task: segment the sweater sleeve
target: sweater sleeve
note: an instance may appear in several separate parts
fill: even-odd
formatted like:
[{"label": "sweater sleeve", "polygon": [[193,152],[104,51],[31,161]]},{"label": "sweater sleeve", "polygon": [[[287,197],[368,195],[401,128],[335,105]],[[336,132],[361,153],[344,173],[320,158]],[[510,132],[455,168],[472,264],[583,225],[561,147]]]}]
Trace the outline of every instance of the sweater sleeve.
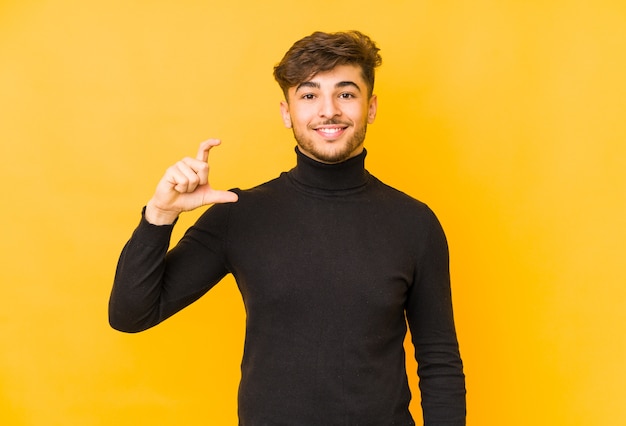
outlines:
[{"label": "sweater sleeve", "polygon": [[[143,214],[139,224],[124,247],[120,256],[109,301],[109,323],[115,329],[126,332],[139,332],[158,324],[198,299],[217,283],[228,273],[224,259],[224,236],[228,209],[218,209],[213,206],[187,232],[174,248],[168,251],[172,232],[174,225],[155,226],[147,222]],[[200,229],[198,225],[205,216],[213,216],[207,222],[212,224],[212,230]]]},{"label": "sweater sleeve", "polygon": [[449,255],[447,243],[443,229],[432,211],[428,210],[427,225],[425,232],[426,236],[407,302],[407,318],[411,332],[418,368],[424,420],[424,426],[464,426],[466,415],[466,399],[465,378],[455,329],[452,306],[449,267]]}]

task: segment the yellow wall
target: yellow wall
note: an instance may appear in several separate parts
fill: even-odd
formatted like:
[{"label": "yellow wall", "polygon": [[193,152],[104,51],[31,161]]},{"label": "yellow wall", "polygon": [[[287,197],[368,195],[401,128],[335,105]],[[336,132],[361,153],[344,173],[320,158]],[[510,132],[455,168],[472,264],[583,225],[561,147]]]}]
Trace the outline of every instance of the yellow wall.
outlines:
[{"label": "yellow wall", "polygon": [[[197,143],[209,137],[223,138],[223,146],[212,152],[212,178],[216,187],[247,187],[265,181],[293,165],[293,140],[281,123],[277,107],[281,96],[270,71],[292,42],[314,30],[361,29],[379,41],[385,62],[378,75],[379,115],[368,136],[368,168],[381,179],[427,202],[436,210],[447,231],[451,247],[455,310],[468,384],[469,426],[585,425],[625,425],[626,293],[624,265],[626,226],[626,4],[622,0],[516,1],[383,1],[364,7],[362,1],[164,1],[4,0],[0,2],[0,175],[2,183],[0,297],[0,423],[10,425],[236,425],[236,392],[243,333],[243,309],[232,280],[225,281],[201,301],[155,329],[134,336],[108,329],[106,307],[117,257],[164,168],[181,156],[195,153]],[[176,236],[198,216],[194,212],[181,220]]]}]

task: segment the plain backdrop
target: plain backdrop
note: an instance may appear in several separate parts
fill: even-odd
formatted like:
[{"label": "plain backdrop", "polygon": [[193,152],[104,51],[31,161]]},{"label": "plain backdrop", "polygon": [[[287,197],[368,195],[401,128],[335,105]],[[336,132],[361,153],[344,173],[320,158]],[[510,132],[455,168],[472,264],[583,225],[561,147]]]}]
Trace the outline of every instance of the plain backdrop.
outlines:
[{"label": "plain backdrop", "polygon": [[[449,238],[455,312],[468,389],[468,426],[588,425],[615,426],[626,424],[626,341],[626,273],[624,269],[626,225],[626,4],[622,0],[518,1],[514,0],[341,2],[322,0],[312,3],[279,0],[181,1],[1,0],[0,5],[0,173],[1,191],[0,348],[0,423],[7,425],[235,425],[237,390],[244,329],[244,309],[235,285],[230,276],[195,304],[152,330],[131,336],[108,327],[107,304],[117,258],[164,169],[182,157],[195,154],[198,143],[210,137],[222,138],[223,145],[211,152],[211,181],[216,188],[248,188],[272,178],[295,165],[294,140],[279,118],[281,94],[271,70],[294,41],[313,32],[358,29],[372,36],[381,48],[383,64],[377,75],[378,117],[367,133],[367,168],[380,179],[429,204],[439,216]],[[420,417],[415,361],[409,359],[414,415]],[[175,231],[175,241],[201,212],[183,215]]]}]

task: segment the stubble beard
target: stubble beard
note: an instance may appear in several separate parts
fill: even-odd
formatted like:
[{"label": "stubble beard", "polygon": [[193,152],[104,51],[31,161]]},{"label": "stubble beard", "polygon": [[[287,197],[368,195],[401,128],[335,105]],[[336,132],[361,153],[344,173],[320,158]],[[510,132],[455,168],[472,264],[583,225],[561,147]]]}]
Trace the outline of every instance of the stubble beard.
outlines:
[{"label": "stubble beard", "polygon": [[300,150],[304,151],[319,161],[330,164],[343,162],[352,157],[355,150],[364,143],[368,124],[364,124],[355,131],[351,138],[344,142],[340,141],[323,144],[322,149],[313,141],[307,136],[298,131],[295,127],[292,130]]}]

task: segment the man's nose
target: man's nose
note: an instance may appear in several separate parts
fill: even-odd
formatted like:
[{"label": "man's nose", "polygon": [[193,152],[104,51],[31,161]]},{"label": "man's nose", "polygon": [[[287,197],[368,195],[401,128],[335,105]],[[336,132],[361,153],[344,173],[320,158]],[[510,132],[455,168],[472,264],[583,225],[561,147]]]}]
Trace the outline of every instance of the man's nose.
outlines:
[{"label": "man's nose", "polygon": [[319,115],[320,117],[331,118],[341,114],[341,111],[338,104],[337,105],[337,100],[333,97],[327,97],[322,99],[320,104]]}]

